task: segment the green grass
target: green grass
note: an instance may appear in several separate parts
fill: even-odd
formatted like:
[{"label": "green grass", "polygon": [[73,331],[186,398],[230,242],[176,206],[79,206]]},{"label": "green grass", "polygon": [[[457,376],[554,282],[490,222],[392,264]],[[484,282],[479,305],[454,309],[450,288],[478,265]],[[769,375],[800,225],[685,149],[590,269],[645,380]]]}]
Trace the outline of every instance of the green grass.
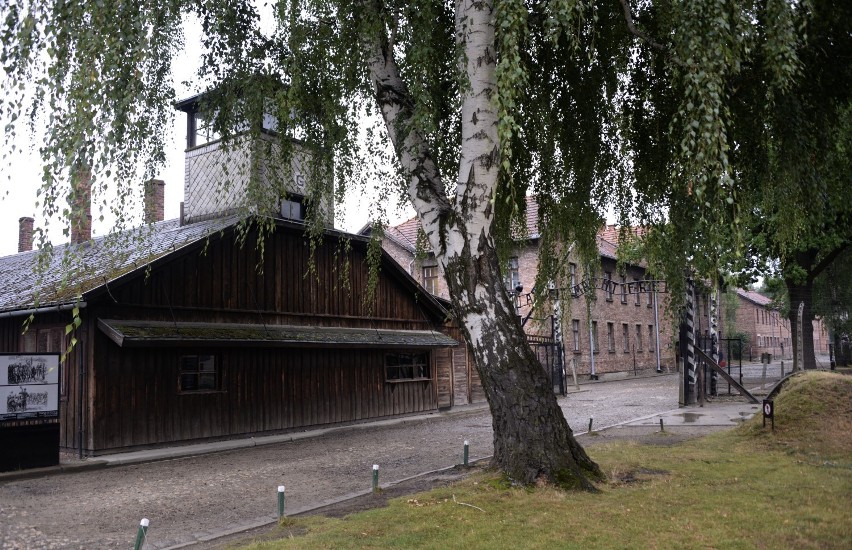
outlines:
[{"label": "green grass", "polygon": [[819,374],[796,378],[776,400],[776,433],[762,428],[759,416],[738,429],[667,447],[622,443],[591,448],[590,453],[610,479],[599,486],[602,493],[565,492],[551,487],[512,488],[492,472],[480,472],[456,485],[392,501],[390,506],[336,519],[312,517],[288,519],[280,534],[299,533],[296,537],[251,545],[251,549],[290,548],[762,548],[852,548],[852,460],[848,420],[852,403],[852,377]]}]

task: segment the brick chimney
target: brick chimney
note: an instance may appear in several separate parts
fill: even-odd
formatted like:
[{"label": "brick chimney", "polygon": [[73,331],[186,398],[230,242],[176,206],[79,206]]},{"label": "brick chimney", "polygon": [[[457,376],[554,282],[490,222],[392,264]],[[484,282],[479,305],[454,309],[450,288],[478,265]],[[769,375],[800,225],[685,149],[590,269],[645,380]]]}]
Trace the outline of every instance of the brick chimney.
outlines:
[{"label": "brick chimney", "polygon": [[77,244],[91,240],[91,224],[92,220],[91,211],[91,170],[87,168],[81,168],[76,170],[72,178],[72,193],[69,201],[72,207],[71,212],[71,242]]},{"label": "brick chimney", "polygon": [[18,252],[24,252],[32,250],[33,242],[34,218],[30,217],[21,217],[19,220],[19,235]]},{"label": "brick chimney", "polygon": [[165,181],[157,179],[152,179],[145,183],[144,208],[144,223],[155,223],[164,220],[164,191]]}]

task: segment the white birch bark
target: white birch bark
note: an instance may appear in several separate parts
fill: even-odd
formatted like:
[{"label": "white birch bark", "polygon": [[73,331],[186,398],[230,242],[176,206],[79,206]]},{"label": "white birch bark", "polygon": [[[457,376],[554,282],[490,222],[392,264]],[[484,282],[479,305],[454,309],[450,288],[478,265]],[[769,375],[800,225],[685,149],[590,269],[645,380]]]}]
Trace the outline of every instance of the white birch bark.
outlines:
[{"label": "white birch bark", "polygon": [[[377,34],[369,44],[369,73],[390,138],[408,178],[409,194],[425,233],[446,278],[455,315],[472,350],[491,412],[494,431],[494,463],[508,475],[528,484],[543,476],[565,486],[592,488],[587,478],[599,478],[603,475],[577,443],[555,399],[549,379],[531,351],[503,282],[491,231],[494,214],[493,199],[499,176],[499,151],[496,107],[492,101],[497,95],[494,14],[492,1],[456,0],[456,39],[463,55],[459,62],[469,81],[462,84],[462,144],[455,196],[450,200],[423,136],[411,124],[413,104],[393,58],[393,49],[384,31]],[[381,16],[381,0],[368,0],[375,16]]]}]

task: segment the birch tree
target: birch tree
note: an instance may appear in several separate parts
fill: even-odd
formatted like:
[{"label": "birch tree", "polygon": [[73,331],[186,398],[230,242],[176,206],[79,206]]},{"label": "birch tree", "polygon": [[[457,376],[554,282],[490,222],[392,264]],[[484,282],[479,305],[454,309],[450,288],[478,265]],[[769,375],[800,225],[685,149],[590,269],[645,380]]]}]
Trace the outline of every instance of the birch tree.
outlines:
[{"label": "birch tree", "polygon": [[495,465],[521,484],[543,479],[568,487],[590,488],[603,474],[576,441],[559,408],[546,375],[532,353],[502,280],[500,252],[523,225],[525,196],[534,192],[539,203],[542,258],[537,289],[568,278],[564,251],[571,245],[591,268],[597,259],[595,234],[608,210],[616,211],[622,224],[642,223],[652,228],[647,249],[658,272],[668,275],[675,292],[687,261],[698,274],[715,277],[725,259],[743,253],[738,187],[730,155],[734,142],[729,118],[733,84],[742,67],[759,52],[776,77],[764,83],[765,94],[795,79],[797,31],[784,25],[802,5],[781,0],[750,2],[695,0],[690,2],[555,0],[292,0],[273,3],[276,29],[263,33],[257,5],[249,1],[125,1],[79,2],[16,0],[5,4],[1,62],[6,72],[3,111],[8,120],[25,113],[30,121],[49,121],[41,202],[48,214],[63,210],[69,191],[61,184],[70,166],[85,162],[102,186],[119,180],[119,218],[133,181],[143,181],[162,162],[167,116],[174,95],[170,59],[182,46],[181,20],[189,14],[201,20],[204,55],[199,78],[216,91],[208,106],[222,140],[261,131],[243,122],[275,111],[283,163],[295,136],[315,152],[315,161],[334,174],[335,188],[315,181],[315,191],[338,197],[372,165],[378,149],[361,145],[358,132],[364,112],[376,113],[383,122],[382,138],[392,147],[396,169],[385,189],[405,195],[418,214],[425,235],[446,277],[455,316],[474,355],[493,418]]}]

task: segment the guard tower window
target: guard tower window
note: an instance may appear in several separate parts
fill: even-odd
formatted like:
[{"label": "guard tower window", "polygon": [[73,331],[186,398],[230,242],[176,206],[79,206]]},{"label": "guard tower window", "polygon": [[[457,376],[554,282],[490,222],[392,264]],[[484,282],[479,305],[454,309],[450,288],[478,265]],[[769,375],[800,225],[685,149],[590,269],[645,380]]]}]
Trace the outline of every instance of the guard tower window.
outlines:
[{"label": "guard tower window", "polygon": [[221,137],[218,133],[214,131],[213,124],[213,117],[206,113],[195,111],[189,119],[190,123],[188,142],[188,147],[192,147],[204,145],[211,142],[219,140]]},{"label": "guard tower window", "polygon": [[296,195],[291,195],[281,200],[280,214],[282,218],[287,220],[303,222],[306,217],[306,206],[304,202],[304,197]]}]

